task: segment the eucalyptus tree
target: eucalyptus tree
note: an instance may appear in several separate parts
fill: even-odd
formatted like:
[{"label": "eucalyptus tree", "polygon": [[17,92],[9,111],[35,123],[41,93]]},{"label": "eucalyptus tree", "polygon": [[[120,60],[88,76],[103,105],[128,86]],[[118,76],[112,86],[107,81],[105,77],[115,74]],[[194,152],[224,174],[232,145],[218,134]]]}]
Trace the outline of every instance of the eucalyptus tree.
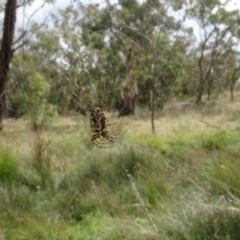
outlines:
[{"label": "eucalyptus tree", "polygon": [[221,57],[220,62],[218,65],[218,68],[222,68],[222,77],[224,81],[224,88],[229,88],[230,92],[230,100],[233,101],[234,99],[234,89],[237,83],[237,82],[240,78],[240,52],[237,50],[233,50],[235,51],[228,52],[228,54],[222,55],[222,59]]},{"label": "eucalyptus tree", "polygon": [[[136,77],[138,71],[142,71],[143,62],[147,60],[146,56],[151,55],[149,46],[152,44],[152,39],[155,34],[160,32],[172,35],[174,39],[174,34],[181,28],[181,24],[167,13],[171,5],[166,2],[161,2],[153,0],[148,0],[141,2],[134,0],[130,1],[118,1],[113,4],[108,1],[102,6],[91,4],[87,6],[80,6],[85,16],[81,22],[81,34],[83,42],[86,46],[90,46],[92,50],[96,55],[96,61],[95,66],[100,66],[100,72],[106,77],[106,81],[118,82],[119,80],[123,87],[123,97],[124,103],[123,107],[120,111],[119,116],[122,116],[134,113],[135,101],[141,92],[139,80]],[[153,47],[151,51],[155,51],[157,55],[160,55],[161,49],[156,52]]]},{"label": "eucalyptus tree", "polygon": [[[198,38],[200,42],[198,48],[197,61],[198,74],[199,82],[198,87],[196,93],[196,98],[195,103],[197,104],[201,103],[203,95],[207,87],[209,93],[216,80],[220,81],[222,73],[218,67],[218,72],[214,72],[214,68],[216,69],[218,62],[222,55],[228,56],[228,52],[233,51],[237,47],[240,34],[239,27],[240,18],[240,14],[239,10],[235,10],[229,11],[226,8],[226,4],[230,1],[226,1],[223,3],[219,0],[210,0],[206,1],[198,0],[188,1],[187,9],[187,13],[190,19],[194,19],[198,26],[199,35]],[[227,67],[227,61],[226,64],[226,69]]]},{"label": "eucalyptus tree", "polygon": [[189,78],[189,74],[187,70],[189,63],[186,54],[186,50],[182,45],[178,45],[175,41],[171,40],[169,35],[159,33],[152,36],[152,40],[147,49],[146,47],[146,54],[140,59],[142,60],[138,67],[141,70],[133,72],[133,76],[137,79],[141,90],[140,89],[141,94],[140,99],[145,98],[144,102],[149,102],[149,106],[151,110],[151,115],[152,129],[154,132],[154,114],[155,108],[163,109],[165,102],[171,99],[181,97],[186,94],[185,90],[185,86]]}]

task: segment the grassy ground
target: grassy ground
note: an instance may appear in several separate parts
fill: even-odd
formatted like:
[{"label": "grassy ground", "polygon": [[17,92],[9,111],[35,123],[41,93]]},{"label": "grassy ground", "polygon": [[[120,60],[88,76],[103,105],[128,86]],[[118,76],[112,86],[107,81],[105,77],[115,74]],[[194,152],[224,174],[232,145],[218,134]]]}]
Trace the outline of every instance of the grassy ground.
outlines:
[{"label": "grassy ground", "polygon": [[207,104],[198,109],[187,105],[171,104],[161,113],[156,113],[156,135],[151,134],[149,113],[138,110],[135,116],[118,120],[109,114],[110,121],[118,123],[112,127],[112,135],[120,134],[120,141],[111,149],[99,149],[90,142],[91,133],[88,127],[88,119],[83,117],[62,118],[57,120],[51,128],[45,131],[39,136],[30,131],[28,120],[6,120],[4,129],[0,136],[1,145],[0,150],[0,240],[37,239],[56,240],[87,239],[102,240],[157,240],[161,239],[186,240],[219,239],[240,240],[240,137],[239,102],[229,103],[219,101],[218,104]]}]

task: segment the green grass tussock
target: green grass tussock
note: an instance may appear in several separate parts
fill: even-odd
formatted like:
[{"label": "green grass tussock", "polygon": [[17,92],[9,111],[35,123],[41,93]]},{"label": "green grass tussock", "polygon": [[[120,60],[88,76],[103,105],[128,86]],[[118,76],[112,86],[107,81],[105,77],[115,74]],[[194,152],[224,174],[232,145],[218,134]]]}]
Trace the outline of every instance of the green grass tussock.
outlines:
[{"label": "green grass tussock", "polygon": [[204,239],[208,240],[217,239],[240,239],[240,215],[239,208],[235,208],[231,207],[222,206],[220,207],[214,208],[199,212],[199,216],[192,220],[190,233],[194,240],[200,240]]},{"label": "green grass tussock", "polygon": [[11,153],[10,149],[8,149],[1,147],[0,150],[0,182],[12,182],[17,178],[18,174],[18,167],[17,162],[14,155]]}]

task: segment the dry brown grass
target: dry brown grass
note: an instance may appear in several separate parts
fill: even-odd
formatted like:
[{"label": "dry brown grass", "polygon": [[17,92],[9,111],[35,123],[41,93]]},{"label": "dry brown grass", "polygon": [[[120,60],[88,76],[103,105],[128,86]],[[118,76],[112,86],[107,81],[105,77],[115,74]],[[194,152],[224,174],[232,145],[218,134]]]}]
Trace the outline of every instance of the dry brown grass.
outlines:
[{"label": "dry brown grass", "polygon": [[[226,100],[226,94],[223,94],[223,96],[219,97],[219,100],[212,102],[206,102],[201,106],[198,107],[187,103],[184,108],[184,103],[182,104],[170,103],[166,105],[163,111],[156,111],[155,116],[155,129],[156,135],[162,137],[191,132],[205,132],[213,129],[217,129],[221,131],[231,131],[237,129],[240,125],[239,116],[240,118],[240,112],[239,105],[238,101],[231,102]],[[120,119],[117,119],[117,123],[129,134],[139,136],[151,134],[151,124],[150,120],[151,114],[147,109],[144,113],[137,111],[136,116],[129,117]],[[239,100],[240,100],[240,95],[238,96]]]},{"label": "dry brown grass", "polygon": [[[240,92],[235,92],[235,102],[229,102],[229,92],[225,92],[219,96],[217,100],[210,102],[204,102],[203,106],[197,107],[186,102],[182,103],[171,102],[166,105],[163,111],[156,111],[155,116],[155,130],[156,136],[166,137],[178,134],[195,132],[205,132],[213,129],[217,129],[223,131],[231,131],[240,127],[240,123],[239,119],[240,115],[239,103],[240,97]],[[107,118],[110,123],[115,122],[117,123],[110,128],[113,134],[118,132],[133,136],[143,136],[151,134],[151,112],[147,110],[137,109],[134,116],[119,118],[116,117],[116,113],[112,114],[106,113]],[[17,147],[22,144],[27,149],[32,142],[32,133],[30,129],[28,119],[6,119],[4,122],[4,129],[0,136],[1,143],[5,145],[13,144]],[[80,116],[61,117],[56,120],[51,128],[45,132],[45,136],[48,139],[58,139],[70,135],[74,132],[79,134],[79,139],[81,136],[81,131],[87,132],[91,134],[89,127],[89,121],[88,117]],[[25,142],[22,142],[22,137],[18,138],[19,134],[23,135]]]}]

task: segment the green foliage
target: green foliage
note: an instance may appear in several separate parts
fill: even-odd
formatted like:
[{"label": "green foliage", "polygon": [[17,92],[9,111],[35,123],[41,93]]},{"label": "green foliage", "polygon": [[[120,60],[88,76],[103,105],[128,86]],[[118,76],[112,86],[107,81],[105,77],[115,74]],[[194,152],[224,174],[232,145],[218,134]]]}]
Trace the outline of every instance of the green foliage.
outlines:
[{"label": "green foliage", "polygon": [[[231,30],[238,27],[240,18],[240,11],[231,11],[227,10],[225,4],[218,0],[211,0],[203,4],[202,1],[197,0],[188,2],[187,13],[198,22],[200,29],[201,42],[196,50],[199,54],[195,54],[195,57],[198,62],[199,70],[198,75],[199,80],[198,92],[196,100],[196,103],[199,103],[206,89],[209,99],[212,92],[218,93],[223,90],[223,86],[226,85],[226,80],[233,79],[230,82],[230,87],[235,80],[233,74],[238,68],[237,60],[231,63],[230,59],[239,56],[238,47],[239,32]],[[218,77],[214,76],[213,72],[217,73]],[[231,54],[233,50],[234,54]],[[220,62],[224,62],[224,64]],[[211,64],[207,63],[211,62]]]},{"label": "green foliage", "polygon": [[37,71],[34,65],[34,59],[31,53],[26,53],[23,55],[18,55],[14,58],[13,65],[13,71],[14,77],[10,82],[9,107],[12,112],[16,112],[16,114],[19,114],[27,112],[31,117],[33,127],[45,127],[51,123],[53,119],[57,116],[57,112],[56,105],[50,104],[51,86],[45,77],[45,73],[41,73]]},{"label": "green foliage", "polygon": [[15,158],[9,150],[1,147],[0,150],[0,181],[3,182],[12,182],[15,180],[16,180],[18,173],[18,168],[17,163]]},{"label": "green foliage", "polygon": [[29,89],[28,87],[29,85],[28,77],[32,70],[34,69],[32,56],[27,53],[23,55],[16,55],[14,59],[13,60],[13,67],[12,72],[14,77],[10,80],[10,84],[9,105],[9,109],[16,112],[17,113],[21,113],[26,111],[28,107],[28,98],[27,93]]},{"label": "green foliage", "polygon": [[28,110],[31,117],[32,125],[34,129],[40,129],[49,125],[57,114],[56,108],[53,106],[48,104],[48,99],[50,92],[50,86],[48,82],[46,80],[40,73],[36,72],[34,72],[29,78],[29,88],[27,104],[28,106]]},{"label": "green foliage", "polygon": [[[52,14],[51,19],[55,28],[49,28],[46,23],[42,26],[36,23],[31,24],[31,39],[27,39],[27,45],[22,52],[16,52],[13,61],[12,75],[9,94],[9,104],[10,110],[20,115],[27,109],[25,93],[29,91],[28,86],[28,76],[34,71],[40,73],[46,80],[50,86],[48,102],[56,106],[60,114],[79,113],[86,114],[86,108],[84,98],[95,95],[93,87],[97,89],[97,95],[100,91],[106,103],[106,110],[121,109],[122,105],[123,87],[129,79],[136,81],[138,89],[138,103],[141,107],[150,106],[149,91],[155,89],[155,106],[161,110],[165,103],[173,98],[178,99],[187,98],[196,94],[201,76],[205,79],[205,91],[217,95],[224,89],[234,85],[239,77],[238,64],[239,53],[237,47],[239,31],[231,31],[238,26],[240,15],[238,10],[228,11],[219,0],[211,0],[204,4],[198,0],[181,2],[148,0],[144,2],[132,1],[118,1],[104,5],[73,3],[64,9]],[[184,27],[185,18],[195,19],[199,23],[202,42],[196,42],[193,29]],[[175,19],[169,9],[176,11],[181,10],[185,13],[183,19]],[[128,62],[130,50],[132,61]],[[197,66],[197,61],[201,67]]]},{"label": "green foliage", "polygon": [[19,113],[26,111],[26,110],[28,107],[28,101],[26,93],[21,89],[19,89],[14,93],[13,93],[9,96],[10,106],[13,111],[14,109]]},{"label": "green foliage", "polygon": [[[108,5],[102,9],[90,5],[83,8],[89,18],[84,19],[82,22],[83,29],[82,36],[83,43],[87,46],[91,45],[92,54],[96,53],[98,60],[94,68],[91,69],[91,73],[102,79],[106,79],[105,85],[103,89],[105,95],[109,96],[108,101],[119,98],[121,84],[116,86],[116,79],[120,79],[125,84],[127,66],[128,53],[127,49],[131,50],[135,47],[134,54],[139,67],[135,68],[133,63],[130,69],[132,79],[136,79],[141,93],[140,100],[142,105],[146,105],[149,101],[149,91],[153,85],[157,88],[158,95],[163,100],[159,107],[162,107],[163,103],[177,92],[181,91],[179,89],[184,83],[188,77],[187,73],[183,71],[185,66],[185,56],[178,46],[175,49],[175,45],[167,35],[174,28],[177,32],[178,26],[174,20],[165,11],[164,16],[167,21],[171,21],[171,29],[165,25],[165,23],[158,15],[158,11],[164,10],[164,4],[157,1],[149,1],[150,7],[146,7],[145,3],[141,4],[135,1],[128,2],[121,1],[114,5]],[[100,48],[94,45],[101,43],[100,38],[96,43],[96,31],[105,43],[105,46]],[[162,28],[161,34],[156,33],[156,28]],[[94,7],[94,19],[90,17]],[[172,84],[176,86],[176,92],[172,90]],[[105,35],[109,35],[109,40],[106,41]],[[116,19],[113,15],[118,15],[120,19]],[[114,88],[116,94],[111,94]],[[114,37],[110,34],[114,32]],[[125,63],[125,68],[121,66]]]}]

